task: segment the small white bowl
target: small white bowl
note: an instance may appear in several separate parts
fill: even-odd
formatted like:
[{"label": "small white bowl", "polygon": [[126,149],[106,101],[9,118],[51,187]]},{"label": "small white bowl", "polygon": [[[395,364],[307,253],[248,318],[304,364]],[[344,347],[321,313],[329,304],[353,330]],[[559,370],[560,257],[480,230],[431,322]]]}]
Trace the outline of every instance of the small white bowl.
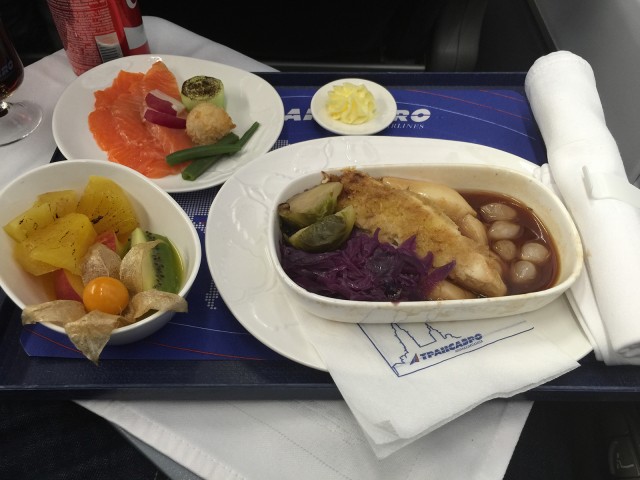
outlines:
[{"label": "small white bowl", "polygon": [[[110,178],[125,190],[131,199],[141,225],[144,229],[167,236],[174,243],[182,258],[184,266],[184,283],[178,295],[185,297],[193,284],[201,262],[201,244],[196,230],[191,220],[179,204],[168,194],[145,177],[131,169],[114,163],[92,160],[78,160],[73,162],[65,161],[45,165],[34,169],[15,179],[0,192],[0,203],[3,207],[0,212],[0,225],[4,225],[32,205],[38,194],[50,191],[70,189],[82,192],[91,174]],[[0,257],[0,285],[12,301],[21,309],[28,305],[36,304],[51,300],[36,277],[24,271],[11,255],[15,241],[4,232],[0,231],[0,250],[6,253]],[[128,344],[137,341],[157,331],[170,320],[174,312],[159,312],[133,324],[113,330],[109,341],[110,345]],[[53,324],[42,324],[64,335],[64,329]]]},{"label": "small white bowl", "polygon": [[[272,217],[268,226],[269,252],[278,276],[296,302],[303,308],[314,315],[330,320],[352,323],[388,323],[454,321],[481,319],[508,316],[536,310],[548,304],[560,296],[574,283],[581,271],[583,263],[583,251],[579,234],[570,215],[558,197],[547,187],[529,175],[513,170],[495,166],[454,164],[392,165],[362,166],[357,169],[374,177],[393,176],[439,182],[459,190],[476,190],[505,194],[517,199],[531,208],[547,228],[555,243],[560,263],[556,283],[548,289],[531,293],[488,298],[457,300],[388,302],[356,301],[336,299],[312,293],[296,284],[284,271],[280,263],[279,247],[281,236],[277,211],[277,206],[292,196],[320,183],[322,172],[297,177],[276,195],[272,208]],[[328,173],[340,173],[340,170],[327,170]]]},{"label": "small white bowl", "polygon": [[[390,92],[382,86],[369,80],[354,78],[345,78],[328,83],[319,89],[312,98],[310,106],[313,118],[322,128],[339,135],[372,135],[381,131],[389,126],[397,116],[397,104]],[[372,119],[364,123],[351,125],[333,119],[329,114],[326,108],[326,103],[333,88],[348,82],[357,85],[364,85],[372,94],[376,103],[376,113]]]}]

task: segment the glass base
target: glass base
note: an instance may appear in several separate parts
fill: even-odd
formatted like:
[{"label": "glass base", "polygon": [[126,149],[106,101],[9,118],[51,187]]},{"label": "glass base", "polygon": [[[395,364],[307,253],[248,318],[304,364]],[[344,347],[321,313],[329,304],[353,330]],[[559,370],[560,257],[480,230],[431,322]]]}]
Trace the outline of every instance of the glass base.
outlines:
[{"label": "glass base", "polygon": [[37,105],[27,101],[22,101],[13,103],[0,101],[0,146],[13,143],[26,137],[36,129],[42,120],[42,109]]}]

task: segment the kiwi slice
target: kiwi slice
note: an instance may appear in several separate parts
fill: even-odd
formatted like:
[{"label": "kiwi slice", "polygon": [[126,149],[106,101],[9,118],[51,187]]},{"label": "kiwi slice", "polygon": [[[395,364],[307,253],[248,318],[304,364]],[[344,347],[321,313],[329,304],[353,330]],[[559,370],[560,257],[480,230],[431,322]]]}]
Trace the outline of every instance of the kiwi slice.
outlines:
[{"label": "kiwi slice", "polygon": [[143,261],[142,269],[143,289],[145,290],[154,289],[177,294],[182,286],[183,276],[183,268],[180,256],[172,242],[165,236],[153,232],[145,231],[138,227],[131,233],[131,245],[150,241],[159,240],[159,244],[149,251]]},{"label": "kiwi slice", "polygon": [[226,109],[226,99],[223,82],[219,79],[214,77],[200,75],[189,78],[182,84],[181,91],[181,100],[186,109],[190,112],[198,103],[205,102],[210,102],[221,108]]}]

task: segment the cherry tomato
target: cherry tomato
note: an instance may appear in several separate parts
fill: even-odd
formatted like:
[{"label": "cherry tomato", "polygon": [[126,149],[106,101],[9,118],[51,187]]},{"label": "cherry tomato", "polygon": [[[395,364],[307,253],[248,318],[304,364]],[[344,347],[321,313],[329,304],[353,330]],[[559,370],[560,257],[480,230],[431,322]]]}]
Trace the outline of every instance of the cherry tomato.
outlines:
[{"label": "cherry tomato", "polygon": [[88,282],[83,291],[83,303],[88,311],[98,310],[107,313],[116,315],[121,314],[129,302],[129,296],[128,291],[124,284],[119,280],[111,277],[98,277]]}]

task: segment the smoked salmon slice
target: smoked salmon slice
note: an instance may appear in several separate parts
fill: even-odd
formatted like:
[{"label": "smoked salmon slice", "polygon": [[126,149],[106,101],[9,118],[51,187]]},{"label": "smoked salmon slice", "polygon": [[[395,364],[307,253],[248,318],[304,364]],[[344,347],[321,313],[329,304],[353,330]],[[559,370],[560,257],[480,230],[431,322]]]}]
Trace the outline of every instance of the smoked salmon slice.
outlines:
[{"label": "smoked salmon slice", "polygon": [[90,113],[88,119],[89,127],[98,146],[106,153],[109,160],[129,167],[150,178],[159,178],[179,173],[187,166],[188,162],[174,166],[167,164],[165,156],[176,151],[192,147],[194,145],[184,129],[173,129],[150,123],[143,119],[145,105],[144,98],[149,91],[156,89],[180,100],[180,92],[175,76],[161,60],[153,63],[147,73],[120,71],[110,86],[95,92],[94,110]]}]

